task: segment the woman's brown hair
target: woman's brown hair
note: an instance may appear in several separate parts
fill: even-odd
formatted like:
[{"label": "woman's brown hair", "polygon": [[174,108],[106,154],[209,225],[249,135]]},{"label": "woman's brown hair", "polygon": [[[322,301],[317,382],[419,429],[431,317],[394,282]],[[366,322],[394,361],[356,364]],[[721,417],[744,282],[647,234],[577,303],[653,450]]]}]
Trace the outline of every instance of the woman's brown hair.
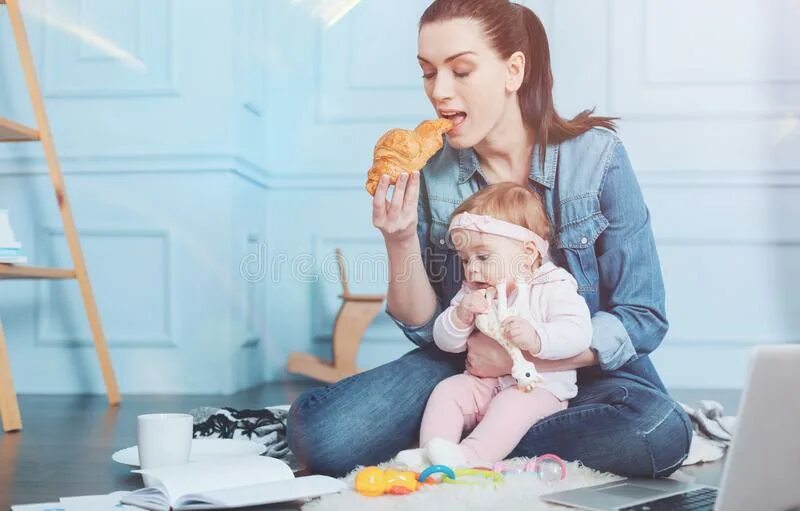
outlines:
[{"label": "woman's brown hair", "polygon": [[615,130],[614,117],[593,116],[594,109],[583,111],[572,119],[564,119],[556,112],[552,94],[553,80],[548,39],[543,25],[535,13],[525,6],[506,0],[435,0],[425,11],[420,20],[420,29],[424,24],[464,18],[475,20],[481,25],[493,48],[502,58],[507,59],[516,51],[521,51],[525,56],[525,66],[523,83],[517,92],[524,123],[534,130],[536,141],[542,146],[559,143],[571,139],[595,127],[602,127]]}]

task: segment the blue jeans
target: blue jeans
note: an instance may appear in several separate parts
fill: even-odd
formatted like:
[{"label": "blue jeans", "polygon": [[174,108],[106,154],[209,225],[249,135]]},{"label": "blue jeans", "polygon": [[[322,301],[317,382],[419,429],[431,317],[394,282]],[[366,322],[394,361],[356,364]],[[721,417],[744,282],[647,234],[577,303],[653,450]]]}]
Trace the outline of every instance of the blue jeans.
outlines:
[{"label": "blue jeans", "polygon": [[[288,419],[288,438],[292,452],[314,473],[342,476],[358,465],[372,465],[388,460],[401,450],[413,447],[418,442],[421,419],[429,395],[439,381],[464,371],[464,354],[446,354],[433,345],[417,349],[392,362],[332,384],[307,391],[292,404]],[[579,384],[579,392],[566,409],[545,418],[531,428],[510,456],[531,456],[552,452],[567,460],[579,460],[588,467],[631,477],[664,477],[678,469],[688,453],[692,430],[690,420],[679,405],[662,391],[636,379],[611,376]]]}]

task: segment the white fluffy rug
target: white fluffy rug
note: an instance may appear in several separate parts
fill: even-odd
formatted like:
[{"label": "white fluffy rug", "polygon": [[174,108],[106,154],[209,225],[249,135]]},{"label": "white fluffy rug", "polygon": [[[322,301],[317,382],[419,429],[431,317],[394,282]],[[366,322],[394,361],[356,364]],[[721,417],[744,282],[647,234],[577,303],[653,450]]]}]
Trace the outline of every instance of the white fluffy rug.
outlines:
[{"label": "white fluffy rug", "polygon": [[[503,482],[496,486],[470,486],[447,484],[436,484],[407,495],[399,496],[390,495],[378,497],[364,497],[352,490],[352,486],[356,470],[344,478],[351,489],[338,494],[323,497],[307,503],[302,507],[303,511],[339,511],[343,510],[364,511],[447,511],[451,510],[464,511],[482,510],[503,511],[511,511],[521,509],[528,511],[566,508],[547,504],[539,500],[539,495],[556,491],[604,483],[621,479],[613,474],[599,472],[585,467],[575,462],[567,463],[567,475],[566,479],[550,485],[538,480],[535,474],[528,473],[518,474],[507,474]],[[517,458],[508,462],[510,467],[522,467],[528,460],[524,458]]]}]

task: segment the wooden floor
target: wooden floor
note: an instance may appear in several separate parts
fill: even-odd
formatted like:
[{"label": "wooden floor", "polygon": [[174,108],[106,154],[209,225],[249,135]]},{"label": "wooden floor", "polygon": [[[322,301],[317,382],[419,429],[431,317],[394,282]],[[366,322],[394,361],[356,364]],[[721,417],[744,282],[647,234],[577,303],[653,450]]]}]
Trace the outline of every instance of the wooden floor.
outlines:
[{"label": "wooden floor", "polygon": [[141,487],[141,477],[130,473],[131,468],[114,462],[110,458],[114,451],[136,444],[136,416],[145,413],[184,412],[203,406],[230,406],[236,408],[256,408],[289,403],[306,389],[312,387],[312,383],[272,383],[228,396],[124,396],[120,407],[109,408],[105,396],[67,396],[23,395],[19,397],[24,429],[19,433],[0,434],[0,511],[8,511],[11,505],[44,502],[58,502],[60,497],[110,493],[119,490],[133,490]]},{"label": "wooden floor", "polygon": [[[41,502],[57,502],[60,497],[110,493],[117,490],[131,490],[141,487],[140,477],[129,472],[130,468],[113,462],[110,458],[114,451],[136,444],[136,416],[143,413],[184,412],[200,406],[231,406],[237,408],[254,408],[289,403],[313,383],[271,383],[230,396],[125,396],[121,407],[109,408],[104,396],[20,396],[20,405],[25,429],[20,433],[0,434],[0,511],[7,511],[11,505]],[[702,391],[675,391],[675,398],[688,403],[701,399],[716,399],[726,407],[726,413],[734,414],[738,403],[738,391]],[[682,470],[704,484],[718,484],[721,463],[714,463]],[[261,509],[286,509],[276,506]]]}]

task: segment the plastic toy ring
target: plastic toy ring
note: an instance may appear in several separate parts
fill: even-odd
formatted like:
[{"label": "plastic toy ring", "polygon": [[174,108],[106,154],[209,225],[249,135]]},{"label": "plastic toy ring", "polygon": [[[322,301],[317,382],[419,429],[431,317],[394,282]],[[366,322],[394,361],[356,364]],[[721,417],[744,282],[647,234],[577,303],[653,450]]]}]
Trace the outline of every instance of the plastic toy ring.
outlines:
[{"label": "plastic toy ring", "polygon": [[425,482],[428,478],[434,474],[440,473],[444,474],[443,479],[447,477],[454,479],[456,478],[456,474],[453,469],[447,466],[443,465],[432,465],[427,468],[419,475],[418,480],[420,482]]},{"label": "plastic toy ring", "polygon": [[[446,475],[442,477],[442,483],[469,485],[481,485],[485,484],[491,480],[494,484],[498,484],[504,480],[504,476],[500,473],[483,469],[459,469],[455,470],[455,477],[450,477]],[[462,480],[466,477],[479,477],[484,479],[487,481],[480,481]]]},{"label": "plastic toy ring", "polygon": [[515,469],[506,465],[506,463],[502,461],[499,461],[494,463],[491,470],[500,473],[519,473],[524,471],[524,469]]}]

